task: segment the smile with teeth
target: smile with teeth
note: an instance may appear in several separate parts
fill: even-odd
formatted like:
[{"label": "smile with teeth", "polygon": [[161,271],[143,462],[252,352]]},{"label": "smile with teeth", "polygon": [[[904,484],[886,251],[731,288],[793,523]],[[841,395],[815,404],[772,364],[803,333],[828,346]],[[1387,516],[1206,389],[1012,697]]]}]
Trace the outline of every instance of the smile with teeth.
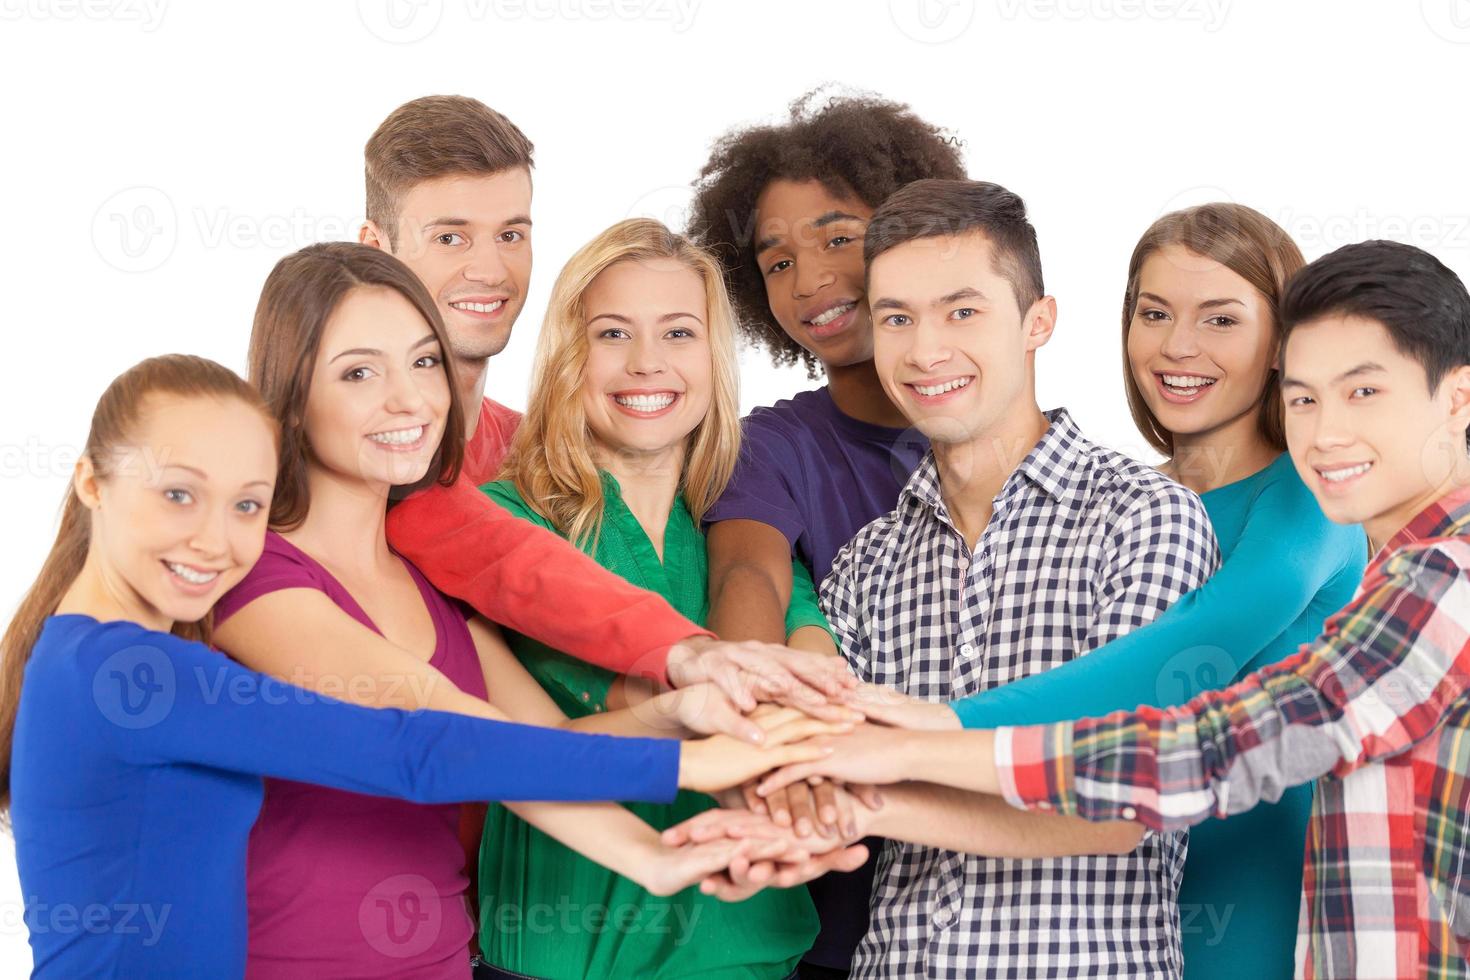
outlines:
[{"label": "smile with teeth", "polygon": [[366,438],[384,445],[408,445],[416,442],[423,436],[425,426],[419,425],[408,428],[371,434]]},{"label": "smile with teeth", "polygon": [[614,401],[621,406],[642,412],[658,412],[668,407],[677,399],[677,393],[671,392],[661,392],[663,393],[627,395],[612,395]]},{"label": "smile with teeth", "polygon": [[1203,376],[1189,375],[1160,374],[1165,386],[1177,394],[1186,395],[1193,394],[1216,383],[1218,379]]},{"label": "smile with teeth", "polygon": [[1334,483],[1340,483],[1366,473],[1371,467],[1373,463],[1363,463],[1331,470],[1318,468],[1318,473],[1326,481]]},{"label": "smile with teeth", "polygon": [[954,379],[937,385],[923,385],[915,383],[911,385],[921,396],[932,397],[968,386],[972,379],[968,377]]},{"label": "smile with teeth", "polygon": [[808,321],[813,326],[819,327],[824,326],[849,312],[855,308],[856,302],[848,302],[833,307],[815,316]]},{"label": "smile with teeth", "polygon": [[504,304],[506,300],[497,300],[489,304],[474,302],[454,301],[449,304],[452,308],[480,313],[492,313],[498,311]]},{"label": "smile with teeth", "polygon": [[165,561],[164,564],[176,575],[188,583],[201,585],[212,581],[220,575],[218,571],[207,572],[176,562]]}]

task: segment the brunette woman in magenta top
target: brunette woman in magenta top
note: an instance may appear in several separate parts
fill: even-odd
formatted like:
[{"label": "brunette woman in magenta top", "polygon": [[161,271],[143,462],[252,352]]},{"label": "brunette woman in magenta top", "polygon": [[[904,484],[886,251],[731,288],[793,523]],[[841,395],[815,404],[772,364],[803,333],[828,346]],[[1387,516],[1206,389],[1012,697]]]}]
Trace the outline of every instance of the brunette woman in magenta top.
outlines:
[{"label": "brunette woman in magenta top", "polygon": [[[1222,565],[1206,584],[1179,599],[1158,621],[1049,671],[947,705],[904,705],[898,723],[972,728],[1041,723],[1186,702],[1202,691],[1223,688],[1266,665],[1285,659],[1320,633],[1324,620],[1351,600],[1369,555],[1362,527],[1333,524],[1325,517],[1286,454],[1275,311],[1286,282],[1304,264],[1300,251],[1284,230],[1255,210],[1236,204],[1208,204],[1163,216],[1139,240],[1130,262],[1123,314],[1125,385],[1134,420],[1149,443],[1167,457],[1161,469],[1201,495],[1221,548]],[[1192,829],[1179,899],[1186,980],[1291,975],[1311,786],[1286,789],[1280,801]]]},{"label": "brunette woman in magenta top", "polygon": [[[221,649],[253,669],[365,705],[423,707],[609,733],[677,737],[705,733],[723,693],[709,684],[657,695],[643,711],[623,710],[570,721],[558,712],[545,713],[546,697],[507,648],[496,627],[443,598],[387,544],[384,527],[390,495],[451,474],[463,445],[464,427],[440,315],[418,278],[395,257],[366,246],[335,242],[305,249],[279,262],[263,288],[250,344],[250,373],[283,430],[280,471],[264,553],[254,569],[219,604],[216,636]],[[253,978],[322,975],[467,978],[472,929],[456,810],[397,803],[310,785],[271,780],[250,842],[248,974]],[[516,811],[545,832],[659,894],[675,886],[674,861],[659,845],[657,831],[622,807],[525,804]]]},{"label": "brunette woman in magenta top", "polygon": [[[800,745],[760,750],[723,737],[694,742],[588,736],[435,711],[371,710],[279,682],[237,665],[208,646],[210,608],[221,593],[240,581],[260,556],[276,474],[279,429],[255,390],[230,371],[205,359],[175,355],[146,360],[116,379],[100,400],[65,503],[56,542],[0,643],[5,678],[0,703],[0,806],[8,807],[37,977],[242,976],[246,963],[246,839],[260,809],[263,776],[320,783],[345,793],[400,797],[434,812],[441,804],[480,799],[673,799],[677,784],[710,791],[746,780],[782,753],[814,754]],[[664,890],[683,886],[740,857],[737,851],[685,851],[676,861],[656,857]],[[773,745],[811,725],[797,720],[768,733]],[[363,895],[364,937],[378,898]],[[427,921],[400,893],[397,909]]]}]

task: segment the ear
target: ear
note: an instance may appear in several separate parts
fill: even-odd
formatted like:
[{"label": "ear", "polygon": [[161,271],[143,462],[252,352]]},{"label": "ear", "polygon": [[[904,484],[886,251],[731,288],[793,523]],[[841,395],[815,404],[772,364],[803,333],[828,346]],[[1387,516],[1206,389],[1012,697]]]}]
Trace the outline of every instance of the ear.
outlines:
[{"label": "ear", "polygon": [[97,510],[100,506],[100,486],[92,460],[84,454],[79,458],[74,467],[72,486],[83,506],[90,510]]},{"label": "ear", "polygon": [[1056,326],[1057,308],[1055,298],[1051,296],[1044,296],[1030,306],[1025,315],[1027,331],[1026,342],[1026,350],[1030,352],[1042,347],[1050,340]]},{"label": "ear", "polygon": [[1460,437],[1460,445],[1464,444],[1466,434],[1470,429],[1470,365],[1463,365],[1450,371],[1440,383],[1450,399],[1450,420],[1448,424],[1451,431]]},{"label": "ear", "polygon": [[391,252],[389,245],[389,239],[373,221],[367,219],[359,229],[359,242],[382,250]]}]

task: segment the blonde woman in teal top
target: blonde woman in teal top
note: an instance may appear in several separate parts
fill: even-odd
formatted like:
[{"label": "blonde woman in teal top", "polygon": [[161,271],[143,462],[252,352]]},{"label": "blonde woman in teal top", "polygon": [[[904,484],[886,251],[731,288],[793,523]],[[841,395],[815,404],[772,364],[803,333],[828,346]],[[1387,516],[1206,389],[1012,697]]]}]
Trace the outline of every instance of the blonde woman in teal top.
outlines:
[{"label": "blonde woman in teal top", "polygon": [[[513,513],[568,538],[634,584],[658,593],[697,624],[707,615],[707,561],[699,518],[721,492],[735,464],[739,441],[735,354],[731,318],[718,269],[702,251],[653,220],[622,221],[576,253],[556,281],[539,342],[528,410],[499,481],[482,489]],[[805,889],[767,890],[739,904],[725,904],[693,888],[663,899],[587,860],[497,806],[487,816],[479,865],[481,976],[526,976],[556,980],[695,977],[726,980],[788,977],[816,936],[817,918]],[[511,648],[536,680],[571,718],[638,702],[640,683],[512,634]],[[811,648],[832,647],[809,576],[796,562],[787,633]],[[683,792],[672,804],[628,806],[653,827],[666,828],[717,805],[709,796]],[[532,914],[544,909],[551,928]]]},{"label": "blonde woman in teal top", "polygon": [[[1268,664],[1284,659],[1320,633],[1324,620],[1351,599],[1369,554],[1362,528],[1334,525],[1324,516],[1285,452],[1274,309],[1286,282],[1304,261],[1286,232],[1251,208],[1215,203],[1163,216],[1144,234],[1130,262],[1123,318],[1127,395],[1136,424],[1153,447],[1167,456],[1163,471],[1200,494],[1219,542],[1223,564],[1206,584],[1181,598],[1157,621],[1059,667],[947,705],[903,705],[894,721],[918,726],[980,728],[1059,721],[1148,705],[1181,705],[1202,691],[1225,687]],[[1279,802],[1192,829],[1179,903],[1185,980],[1291,977],[1311,788],[1287,789]]]}]

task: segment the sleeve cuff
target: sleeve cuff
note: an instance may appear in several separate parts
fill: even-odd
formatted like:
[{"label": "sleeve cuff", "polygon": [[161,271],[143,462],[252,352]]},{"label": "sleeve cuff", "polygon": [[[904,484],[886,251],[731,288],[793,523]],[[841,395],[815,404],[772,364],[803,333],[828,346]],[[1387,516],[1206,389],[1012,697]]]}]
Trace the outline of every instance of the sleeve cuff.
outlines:
[{"label": "sleeve cuff", "polygon": [[1039,726],[998,728],[994,730],[994,764],[1001,795],[1011,805],[1020,809],[1075,815],[1074,774],[1072,751],[1072,728],[1068,723]]}]

